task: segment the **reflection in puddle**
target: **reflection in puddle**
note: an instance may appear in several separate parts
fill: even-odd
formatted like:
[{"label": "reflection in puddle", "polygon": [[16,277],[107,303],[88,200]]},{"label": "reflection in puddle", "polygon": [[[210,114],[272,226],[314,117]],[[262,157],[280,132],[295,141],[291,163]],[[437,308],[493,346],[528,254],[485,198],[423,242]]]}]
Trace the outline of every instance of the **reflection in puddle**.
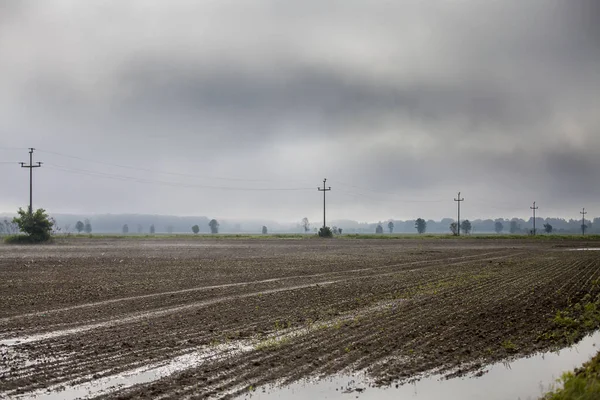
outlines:
[{"label": "reflection in puddle", "polygon": [[591,358],[599,350],[595,344],[600,344],[600,332],[597,332],[571,347],[554,353],[545,353],[507,363],[494,364],[485,368],[488,372],[480,377],[467,377],[444,380],[442,376],[432,376],[410,384],[380,388],[372,387],[364,373],[324,378],[316,381],[301,381],[282,388],[274,387],[267,387],[242,396],[257,399],[347,399],[358,398],[363,400],[380,399],[406,399],[427,400],[442,399],[449,400],[488,399],[492,400],[517,399],[537,399],[565,372],[580,366]]}]

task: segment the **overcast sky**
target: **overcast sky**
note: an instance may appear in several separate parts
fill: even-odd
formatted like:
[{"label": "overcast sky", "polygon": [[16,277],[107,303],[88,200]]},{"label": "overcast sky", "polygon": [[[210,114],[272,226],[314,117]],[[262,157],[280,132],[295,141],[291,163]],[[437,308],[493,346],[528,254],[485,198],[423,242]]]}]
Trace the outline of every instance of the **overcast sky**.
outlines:
[{"label": "overcast sky", "polygon": [[322,195],[316,187],[328,178],[328,217],[371,221],[422,217],[434,219],[455,215],[457,191],[462,191],[464,218],[529,216],[531,202],[537,201],[540,216],[578,217],[582,206],[593,216],[600,215],[600,5],[597,0],[421,0],[389,1],[367,0],[53,1],[0,0],[0,211],[9,212],[28,203],[28,171],[11,162],[28,161],[27,147],[36,147],[35,160],[45,164],[34,172],[34,205],[53,212],[148,213],[238,218],[260,217],[289,221],[322,218]]}]

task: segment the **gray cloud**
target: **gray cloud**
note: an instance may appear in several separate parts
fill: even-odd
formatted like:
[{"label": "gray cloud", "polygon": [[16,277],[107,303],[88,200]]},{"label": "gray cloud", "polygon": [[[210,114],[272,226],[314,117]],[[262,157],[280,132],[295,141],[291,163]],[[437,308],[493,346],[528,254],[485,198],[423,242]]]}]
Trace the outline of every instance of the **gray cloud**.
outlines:
[{"label": "gray cloud", "polygon": [[[473,1],[391,2],[369,1],[299,2],[257,1],[250,6],[231,1],[209,2],[105,2],[92,5],[59,0],[46,2],[0,2],[0,148],[33,146],[61,153],[158,170],[183,171],[221,177],[263,178],[278,187],[302,186],[326,176],[339,183],[340,195],[331,194],[339,218],[374,219],[417,216],[428,210],[432,218],[451,215],[455,189],[497,203],[509,214],[527,215],[520,207],[534,198],[566,216],[574,201],[599,206],[593,173],[599,166],[594,157],[600,149],[597,93],[600,88],[599,7],[594,0],[557,1],[549,0],[486,2]],[[230,193],[199,188],[168,188],[155,183],[122,182],[104,177],[92,182],[84,175],[49,169],[53,182],[39,188],[49,209],[68,210],[258,215],[294,220],[305,214],[318,215],[318,200],[314,192]],[[124,169],[44,154],[55,165],[163,181],[176,177]],[[18,189],[0,207],[7,211],[23,200],[23,178],[2,177],[0,182]],[[78,198],[58,199],[49,193],[68,191],[74,181],[86,192]],[[495,216],[499,211],[486,208],[490,201],[472,201],[473,216]],[[196,186],[208,182],[232,185],[230,181],[207,179],[190,182]],[[439,205],[411,201],[416,199],[440,201]],[[384,200],[375,208],[371,197]]]}]

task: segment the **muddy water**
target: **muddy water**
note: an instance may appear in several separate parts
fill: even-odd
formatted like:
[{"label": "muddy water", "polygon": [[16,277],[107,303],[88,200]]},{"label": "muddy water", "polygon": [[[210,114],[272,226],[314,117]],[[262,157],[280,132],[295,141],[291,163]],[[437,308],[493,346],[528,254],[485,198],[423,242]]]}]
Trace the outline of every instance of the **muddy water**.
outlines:
[{"label": "muddy water", "polygon": [[315,381],[301,381],[285,387],[270,387],[260,388],[239,398],[251,397],[253,399],[283,399],[287,400],[304,399],[351,399],[358,398],[363,400],[380,399],[403,399],[426,400],[442,399],[451,400],[488,399],[492,400],[517,399],[537,399],[554,385],[563,372],[574,369],[587,361],[600,350],[600,331],[582,340],[576,345],[559,351],[541,354],[507,363],[500,363],[486,367],[486,373],[480,377],[473,376],[446,380],[441,376],[430,376],[415,383],[379,388],[373,387],[363,373],[330,377]]},{"label": "muddy water", "polygon": [[[600,331],[587,337],[576,345],[559,351],[541,354],[507,363],[500,363],[486,367],[484,376],[478,377],[469,377],[444,380],[442,376],[433,376],[422,379],[415,383],[379,388],[374,387],[364,373],[330,377],[319,380],[301,381],[285,387],[272,386],[259,388],[240,397],[240,399],[248,397],[255,399],[283,399],[287,400],[313,398],[318,399],[405,399],[426,400],[443,398],[447,400],[492,399],[538,399],[556,380],[564,372],[579,366],[593,356],[600,348]],[[109,394],[139,384],[149,384],[178,372],[197,367],[207,362],[232,357],[253,350],[252,344],[239,342],[207,348],[201,348],[164,362],[148,365],[119,374],[106,376],[83,383],[58,385],[34,392],[18,395],[0,392],[0,399],[8,398],[21,399],[46,399],[50,400],[88,398]]]},{"label": "muddy water", "polygon": [[[16,400],[34,399],[57,400],[89,399],[102,395],[111,394],[138,384],[147,384],[169,376],[181,371],[199,366],[212,360],[228,358],[252,350],[253,346],[238,343],[229,345],[221,345],[210,348],[205,348],[176,357],[166,362],[148,365],[116,375],[109,375],[105,377],[74,385],[62,384],[21,395],[14,395],[7,397]],[[0,399],[4,399],[1,392]]]}]

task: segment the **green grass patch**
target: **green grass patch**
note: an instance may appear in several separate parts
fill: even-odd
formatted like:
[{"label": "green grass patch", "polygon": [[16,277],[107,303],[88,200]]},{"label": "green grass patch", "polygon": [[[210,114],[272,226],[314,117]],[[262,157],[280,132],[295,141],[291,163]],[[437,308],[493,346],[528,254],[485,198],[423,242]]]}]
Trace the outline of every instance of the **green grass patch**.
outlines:
[{"label": "green grass patch", "polygon": [[600,328],[600,293],[594,297],[589,292],[578,302],[571,304],[567,309],[557,311],[552,320],[552,328],[539,337],[540,340],[558,341],[563,341],[569,344],[575,343],[588,333]]},{"label": "green grass patch", "polygon": [[580,368],[573,372],[568,372],[564,374],[558,382],[562,387],[554,390],[544,396],[542,400],[591,400],[600,399],[600,353],[599,353]]},{"label": "green grass patch", "polygon": [[47,240],[41,241],[34,238],[28,235],[21,234],[18,234],[14,235],[9,235],[4,237],[4,242],[8,244],[32,244],[47,243],[51,241],[52,240]]},{"label": "green grass patch", "polygon": [[509,353],[515,353],[518,351],[518,347],[510,340],[504,340],[506,341],[502,342],[502,347]]}]

